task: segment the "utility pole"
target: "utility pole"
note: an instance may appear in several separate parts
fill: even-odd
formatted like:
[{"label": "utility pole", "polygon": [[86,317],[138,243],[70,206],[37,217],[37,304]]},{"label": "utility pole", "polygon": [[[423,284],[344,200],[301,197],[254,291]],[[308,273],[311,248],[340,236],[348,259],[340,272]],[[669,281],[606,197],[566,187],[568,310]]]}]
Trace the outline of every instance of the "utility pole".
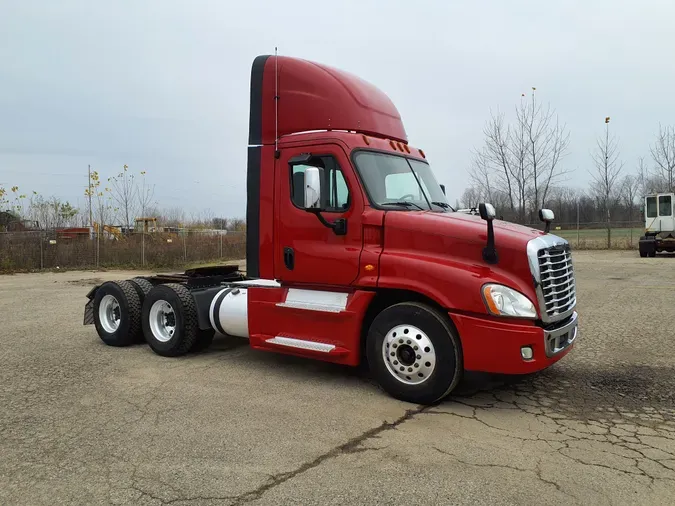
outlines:
[{"label": "utility pole", "polygon": [[93,217],[92,204],[91,171],[91,167],[92,166],[88,165],[88,188],[89,210],[90,226],[93,230]]},{"label": "utility pole", "polygon": [[605,118],[606,130],[605,157],[604,163],[605,189],[605,201],[607,225],[607,248],[611,250],[611,222],[609,196],[610,191],[609,172],[609,126],[610,118],[609,116]]}]

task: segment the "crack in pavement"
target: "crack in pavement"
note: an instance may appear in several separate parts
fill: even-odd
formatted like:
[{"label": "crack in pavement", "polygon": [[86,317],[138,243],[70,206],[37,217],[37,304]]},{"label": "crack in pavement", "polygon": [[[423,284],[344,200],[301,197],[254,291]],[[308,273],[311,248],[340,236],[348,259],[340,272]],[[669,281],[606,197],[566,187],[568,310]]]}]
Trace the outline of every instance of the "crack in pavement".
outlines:
[{"label": "crack in pavement", "polygon": [[543,478],[541,467],[541,460],[539,460],[535,469],[530,469],[513,466],[505,464],[485,463],[474,463],[466,461],[454,454],[440,449],[432,445],[433,449],[442,454],[452,457],[452,459],[459,463],[469,466],[487,468],[498,468],[507,469],[520,472],[528,473],[532,473],[542,482],[553,486],[560,492],[566,495],[574,497],[573,495],[563,490],[561,486],[557,483]]},{"label": "crack in pavement", "polygon": [[375,437],[384,432],[395,429],[400,425],[429,409],[432,406],[419,406],[416,408],[407,410],[403,415],[392,422],[384,422],[380,425],[374,428],[370,429],[325,453],[302,465],[293,471],[280,473],[276,475],[271,476],[271,481],[259,487],[254,490],[235,497],[232,506],[236,506],[254,501],[260,498],[268,491],[320,465],[324,462],[342,455],[356,453],[369,450],[358,447],[364,442]]},{"label": "crack in pavement", "polygon": [[[489,394],[494,400],[478,406],[458,399],[453,399],[453,403],[471,409],[471,415],[435,409],[428,411],[427,414],[453,416],[474,421],[506,437],[522,441],[545,441],[552,451],[580,465],[602,468],[628,475],[646,477],[652,487],[657,480],[675,481],[675,477],[656,475],[645,468],[645,463],[650,463],[667,473],[672,473],[674,469],[663,463],[675,455],[661,448],[651,445],[643,440],[648,437],[661,438],[663,436],[644,436],[639,434],[641,426],[636,424],[632,430],[622,429],[626,435],[611,430],[620,425],[613,421],[602,424],[597,421],[589,421],[586,426],[575,429],[566,425],[565,422],[579,424],[578,420],[565,417],[553,416],[551,412],[535,413],[535,418],[550,429],[544,434],[534,434],[530,437],[513,434],[507,429],[492,425],[479,417],[478,410],[503,409],[495,403],[508,403],[508,409],[517,409],[532,416],[528,403],[525,408],[519,403],[519,399],[508,401],[499,398],[497,391]],[[593,452],[610,455],[633,463],[626,470],[600,462],[590,462],[571,453],[586,450],[573,444],[580,442],[590,443]],[[648,451],[659,452],[666,457],[656,458],[648,455]],[[531,402],[537,403],[536,399],[520,394]],[[598,447],[603,444],[611,445],[610,449]],[[619,448],[625,452],[611,451]],[[547,407],[547,411],[551,411],[552,407]],[[583,433],[582,430],[591,430]]]},{"label": "crack in pavement", "polygon": [[[433,406],[419,406],[415,408],[406,410],[404,414],[392,422],[385,422],[374,428],[370,429],[308,462],[303,464],[293,471],[284,472],[269,476],[268,482],[251,491],[235,496],[213,496],[179,497],[169,500],[153,494],[141,488],[138,484],[138,480],[136,475],[137,467],[133,467],[131,488],[146,497],[159,502],[164,505],[188,504],[195,501],[231,501],[231,506],[236,506],[254,501],[260,498],[268,491],[320,465],[324,462],[342,455],[359,453],[369,451],[376,451],[381,448],[358,448],[361,444],[370,439],[376,438],[383,432],[394,429],[417,415],[425,412]],[[172,492],[177,493],[176,489],[172,487]]]}]

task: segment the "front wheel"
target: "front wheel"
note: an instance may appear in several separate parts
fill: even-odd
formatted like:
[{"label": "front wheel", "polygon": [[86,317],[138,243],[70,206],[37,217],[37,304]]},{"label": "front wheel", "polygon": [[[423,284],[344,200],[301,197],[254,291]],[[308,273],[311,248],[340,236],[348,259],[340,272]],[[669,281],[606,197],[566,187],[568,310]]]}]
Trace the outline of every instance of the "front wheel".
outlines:
[{"label": "front wheel", "polygon": [[375,317],[370,327],[367,338],[367,357],[375,378],[384,390],[392,396],[403,401],[420,404],[431,404],[439,401],[449,394],[457,385],[462,377],[463,365],[460,340],[447,317],[429,305],[412,302],[405,302],[388,307]]}]

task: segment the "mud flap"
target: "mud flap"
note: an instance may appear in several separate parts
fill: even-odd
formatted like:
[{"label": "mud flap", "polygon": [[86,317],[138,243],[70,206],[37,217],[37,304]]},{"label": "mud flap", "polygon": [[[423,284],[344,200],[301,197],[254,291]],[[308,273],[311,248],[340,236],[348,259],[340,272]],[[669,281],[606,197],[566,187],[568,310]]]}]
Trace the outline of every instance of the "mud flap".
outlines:
[{"label": "mud flap", "polygon": [[89,325],[94,324],[94,308],[93,310],[94,300],[90,299],[85,306],[84,315],[84,319],[83,324],[85,325]]},{"label": "mud flap", "polygon": [[83,322],[83,325],[90,325],[94,324],[94,301],[95,295],[100,285],[97,285],[88,292],[86,296],[89,300],[85,306]]}]

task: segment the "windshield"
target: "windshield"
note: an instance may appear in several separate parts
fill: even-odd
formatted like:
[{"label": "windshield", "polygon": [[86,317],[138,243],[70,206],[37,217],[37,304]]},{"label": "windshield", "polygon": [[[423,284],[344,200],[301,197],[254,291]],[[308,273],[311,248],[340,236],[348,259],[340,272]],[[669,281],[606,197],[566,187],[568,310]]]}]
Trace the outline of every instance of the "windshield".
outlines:
[{"label": "windshield", "polygon": [[360,174],[372,203],[376,206],[391,206],[392,209],[402,208],[443,211],[447,211],[451,209],[441,188],[434,177],[429,165],[420,161],[403,157],[374,152],[360,151],[354,157],[355,163]]}]

